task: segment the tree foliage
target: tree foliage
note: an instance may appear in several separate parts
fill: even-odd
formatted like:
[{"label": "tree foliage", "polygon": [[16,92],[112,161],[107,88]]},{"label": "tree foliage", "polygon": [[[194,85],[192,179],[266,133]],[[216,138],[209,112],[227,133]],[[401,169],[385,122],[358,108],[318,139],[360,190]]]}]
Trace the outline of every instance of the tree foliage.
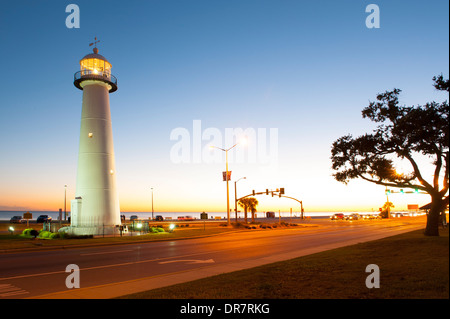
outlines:
[{"label": "tree foliage", "polygon": [[[429,235],[436,235],[438,215],[443,209],[444,197],[448,194],[449,184],[449,105],[447,100],[440,103],[432,101],[424,105],[406,106],[399,105],[399,96],[402,90],[395,89],[377,95],[375,102],[370,102],[369,106],[363,109],[361,116],[379,124],[372,134],[367,134],[354,138],[349,134],[338,139],[333,143],[331,152],[332,168],[335,172],[333,175],[337,181],[347,183],[353,179],[359,178],[373,183],[390,187],[409,188],[421,190],[429,194],[432,199],[432,208],[429,215],[426,232]],[[419,155],[429,158],[434,169],[434,174],[431,180],[424,175],[417,159]],[[449,92],[449,81],[441,75],[433,78],[435,89]],[[398,160],[409,162],[409,172],[400,172],[395,168]]]},{"label": "tree foliage", "polygon": [[256,211],[256,207],[258,204],[258,200],[255,198],[251,197],[247,197],[247,198],[240,199],[238,203],[244,210],[245,216],[245,221],[247,224],[247,213],[249,210],[252,214],[252,220],[254,223],[254,215]]}]

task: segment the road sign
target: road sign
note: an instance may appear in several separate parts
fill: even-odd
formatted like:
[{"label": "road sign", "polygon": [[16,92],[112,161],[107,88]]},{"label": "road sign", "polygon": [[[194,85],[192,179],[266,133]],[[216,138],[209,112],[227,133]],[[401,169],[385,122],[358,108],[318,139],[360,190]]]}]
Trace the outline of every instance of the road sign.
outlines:
[{"label": "road sign", "polygon": [[[223,181],[231,180],[231,171],[225,172],[227,171],[223,172]],[[228,176],[227,174],[228,172]]]},{"label": "road sign", "polygon": [[27,212],[23,214],[23,218],[27,220],[27,228],[29,224],[29,220],[32,219],[32,213],[28,212]]}]

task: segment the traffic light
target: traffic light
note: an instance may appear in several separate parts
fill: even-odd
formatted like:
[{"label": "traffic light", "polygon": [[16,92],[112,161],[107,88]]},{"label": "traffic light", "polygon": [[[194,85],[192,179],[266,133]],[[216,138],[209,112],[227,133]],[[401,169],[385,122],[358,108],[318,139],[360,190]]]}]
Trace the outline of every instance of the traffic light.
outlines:
[{"label": "traffic light", "polygon": [[418,187],[417,189],[416,187],[414,192],[416,193],[419,193]]},{"label": "traffic light", "polygon": [[[285,189],[284,188],[280,188],[280,195],[284,194],[285,194]],[[280,196],[280,197],[281,197],[282,196]]]},{"label": "traffic light", "polygon": [[402,189],[400,189],[400,193],[403,194],[404,194],[404,190]]},{"label": "traffic light", "polygon": [[266,190],[266,195],[270,194],[269,193],[269,190],[267,188]]},{"label": "traffic light", "polygon": [[252,190],[252,193],[254,197],[255,195],[255,190]]}]

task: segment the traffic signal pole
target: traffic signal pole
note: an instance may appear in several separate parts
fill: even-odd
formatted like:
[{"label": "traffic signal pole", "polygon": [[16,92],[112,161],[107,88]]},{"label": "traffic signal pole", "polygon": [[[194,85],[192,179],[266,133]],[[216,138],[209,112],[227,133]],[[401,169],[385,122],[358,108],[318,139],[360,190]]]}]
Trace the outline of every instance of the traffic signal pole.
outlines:
[{"label": "traffic signal pole", "polygon": [[253,190],[251,194],[244,196],[240,198],[236,199],[236,202],[247,197],[253,196],[266,194],[267,196],[270,192],[271,193],[273,198],[274,192],[279,192],[279,194],[277,194],[280,198],[283,197],[291,199],[296,201],[300,203],[301,209],[301,219],[304,219],[304,210],[302,201],[299,200],[295,198],[287,196],[284,195],[284,188],[280,188],[278,191],[278,189],[275,191],[269,191],[267,188],[266,191],[260,192],[255,192],[255,190]]}]

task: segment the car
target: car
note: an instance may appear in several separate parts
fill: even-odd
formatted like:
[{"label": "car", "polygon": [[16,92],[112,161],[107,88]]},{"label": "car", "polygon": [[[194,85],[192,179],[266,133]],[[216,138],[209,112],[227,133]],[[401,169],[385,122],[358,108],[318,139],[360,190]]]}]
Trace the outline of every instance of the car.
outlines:
[{"label": "car", "polygon": [[163,216],[159,215],[156,215],[155,220],[156,221],[163,221]]},{"label": "car", "polygon": [[21,216],[14,216],[10,219],[10,223],[20,223],[24,222],[24,221]]},{"label": "car", "polygon": [[51,217],[47,215],[42,215],[38,216],[38,217],[36,221],[38,223],[50,222],[52,221],[52,217]]},{"label": "car", "polygon": [[343,213],[338,213],[334,214],[331,216],[330,217],[331,220],[340,220],[338,219],[344,220],[345,217]]},{"label": "car", "polygon": [[130,221],[138,220],[138,216],[137,215],[134,215],[130,216]]},{"label": "car", "polygon": [[351,214],[347,216],[346,215],[346,220],[356,220],[360,219],[360,215],[355,213],[356,214]]}]

